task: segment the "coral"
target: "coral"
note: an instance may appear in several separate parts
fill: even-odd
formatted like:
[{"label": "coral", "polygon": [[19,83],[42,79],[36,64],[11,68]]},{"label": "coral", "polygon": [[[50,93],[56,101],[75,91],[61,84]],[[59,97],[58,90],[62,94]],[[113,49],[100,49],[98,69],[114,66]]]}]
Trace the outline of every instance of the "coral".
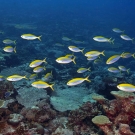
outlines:
[{"label": "coral", "polygon": [[92,118],[97,115],[102,113],[101,112],[100,109],[101,111],[101,109],[99,105],[94,103],[87,102],[80,107],[80,108],[70,112],[68,117],[68,121],[67,126],[74,130],[76,134],[77,133],[83,133],[87,131],[87,133],[94,132],[91,130],[94,130],[92,124],[90,123]]},{"label": "coral", "polygon": [[33,121],[35,122],[42,123],[50,120],[54,118],[55,118],[56,114],[56,112],[52,109],[51,108],[49,104],[48,103],[44,103],[44,104],[43,106],[39,105],[40,107],[39,109],[38,105],[36,106],[34,106],[30,108],[23,108],[20,113],[21,114],[29,121]]},{"label": "coral", "polygon": [[9,124],[13,125],[17,125],[23,120],[23,116],[20,114],[19,114],[13,113],[15,114],[10,114],[8,121]]},{"label": "coral", "polygon": [[[72,110],[78,109],[80,105],[81,106],[83,103],[83,98],[81,98],[87,95],[88,95],[88,91],[86,91],[86,88],[81,86],[79,88],[77,87],[69,87],[65,85],[63,87],[63,83],[62,85],[60,84],[61,85],[57,85],[57,89],[56,94],[55,92],[53,96],[51,96],[50,101],[54,108],[58,111],[62,112]],[[82,85],[84,85],[83,83]]]},{"label": "coral", "polygon": [[16,98],[19,103],[27,108],[32,107],[30,106],[34,106],[39,103],[37,102],[40,101],[42,99],[48,99],[49,97],[47,94],[46,90],[42,89],[38,89],[33,87],[26,88],[28,87],[23,87],[18,90],[18,94]]},{"label": "coral", "polygon": [[130,129],[129,125],[125,124],[120,124],[119,128],[119,132],[118,135],[135,135],[135,133],[133,133]]},{"label": "coral", "polygon": [[92,122],[98,126],[98,128],[99,126],[101,130],[102,129],[106,135],[114,135],[114,133],[112,129],[112,122],[110,122],[109,118],[103,115],[98,115],[100,116],[95,116],[92,120]]},{"label": "coral", "polygon": [[0,100],[0,108],[3,107],[5,101],[4,100]]},{"label": "coral", "polygon": [[[107,100],[103,100],[102,99],[102,103],[101,100],[98,100],[94,97],[102,106],[105,114],[108,119],[109,120],[113,123],[111,124],[113,128],[109,128],[110,133],[115,133],[117,128],[119,127],[118,131],[116,132],[120,133],[117,135],[130,135],[120,131],[123,130],[128,129],[128,133],[131,133],[131,135],[132,135],[132,130],[131,132],[129,126],[133,121],[135,117],[135,94],[133,93],[126,92],[122,91],[111,91],[111,93],[116,99],[111,100],[105,99]],[[108,135],[107,131],[107,130],[109,130],[102,127],[98,125],[100,124],[95,123],[95,121],[92,122],[94,123],[100,127],[105,133],[106,134]],[[103,98],[104,97],[99,95],[98,97],[102,97]],[[122,125],[125,124],[126,124],[126,126]]]},{"label": "coral", "polygon": [[60,127],[59,127],[55,130],[56,131],[51,134],[54,135],[73,135],[73,131],[71,131],[71,130]]},{"label": "coral", "polygon": [[13,91],[14,89],[14,87],[12,83],[8,81],[8,82],[1,81],[0,84],[0,99],[5,99],[5,92],[9,91]]}]

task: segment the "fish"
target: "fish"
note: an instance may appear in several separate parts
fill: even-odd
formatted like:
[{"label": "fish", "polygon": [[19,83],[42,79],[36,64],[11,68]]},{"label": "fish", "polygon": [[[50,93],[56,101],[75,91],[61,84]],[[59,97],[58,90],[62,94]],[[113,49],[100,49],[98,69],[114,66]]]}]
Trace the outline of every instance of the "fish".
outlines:
[{"label": "fish", "polygon": [[38,73],[44,70],[46,70],[46,68],[42,66],[37,66],[39,67],[35,67],[33,70],[33,72]]},{"label": "fish", "polygon": [[86,55],[84,56],[88,57],[92,57],[99,56],[101,53],[104,57],[105,55],[103,50],[102,52],[96,51],[90,51],[84,54]]},{"label": "fish", "polygon": [[29,76],[29,80],[32,80],[37,78],[37,74],[32,74]]},{"label": "fish", "polygon": [[82,50],[75,46],[70,46],[68,47],[70,51],[71,50],[73,52],[82,52],[82,54],[85,48],[83,49]]},{"label": "fish", "polygon": [[71,58],[71,60],[74,56],[75,58],[74,54],[68,54],[63,57]]},{"label": "fish", "polygon": [[32,40],[37,39],[41,41],[42,34],[41,36],[36,36],[32,34],[24,34],[20,36],[22,37],[21,38],[28,40]]},{"label": "fish", "polygon": [[128,92],[135,92],[135,86],[131,84],[125,83],[126,84],[121,84],[117,85],[117,88],[120,90]]},{"label": "fish", "polygon": [[117,28],[113,28],[112,30],[117,33],[124,33],[124,30],[121,30]]},{"label": "fish", "polygon": [[98,64],[102,63],[102,60],[100,59],[95,59],[94,62],[94,64]]},{"label": "fish", "polygon": [[6,39],[2,41],[4,42],[2,43],[7,44],[16,44],[16,40],[13,40],[15,41],[8,39]]},{"label": "fish", "polygon": [[120,70],[117,68],[113,67],[109,67],[108,70],[109,72],[116,73],[120,73]]},{"label": "fish", "polygon": [[114,44],[114,41],[115,39],[103,37],[104,36],[97,36],[93,37],[94,40],[100,42],[108,42]]},{"label": "fish", "polygon": [[87,68],[79,68],[77,71],[77,73],[83,73],[87,71],[92,71],[90,69],[91,67]]},{"label": "fish", "polygon": [[128,70],[126,67],[122,66],[118,66],[118,67],[120,70],[121,71],[126,71],[129,75],[130,67]]},{"label": "fish", "polygon": [[53,77],[52,72],[52,70],[49,74],[48,72],[44,77],[44,79],[49,79]]},{"label": "fish", "polygon": [[72,42],[78,45],[82,44],[86,44],[86,42],[84,41],[72,40]]},{"label": "fish", "polygon": [[128,41],[132,41],[132,44],[134,39],[135,38],[131,38],[127,35],[124,34],[120,35],[121,38]]},{"label": "fish", "polygon": [[38,89],[41,88],[48,88],[49,87],[54,91],[53,85],[55,84],[53,84],[49,85],[49,84],[41,80],[37,81],[36,81],[31,84],[32,86],[38,88]]},{"label": "fish", "polygon": [[71,41],[71,39],[67,37],[62,37],[62,40],[65,41]]},{"label": "fish", "polygon": [[74,86],[80,84],[85,81],[91,82],[88,78],[90,77],[88,76],[85,78],[76,78],[72,79],[69,81],[67,83],[68,86]]},{"label": "fish", "polygon": [[106,62],[106,64],[112,64],[119,60],[122,56],[123,52],[121,55],[114,55],[109,58]]},{"label": "fish", "polygon": [[133,54],[128,52],[124,52],[121,56],[123,58],[128,58],[132,57],[135,58],[135,53],[133,53]]},{"label": "fish", "polygon": [[5,98],[11,97],[9,96],[13,93],[10,91],[8,91],[4,93]]},{"label": "fish", "polygon": [[56,62],[63,64],[66,64],[72,62],[75,64],[76,64],[75,59],[76,57],[71,58],[65,57],[60,57],[56,59]]},{"label": "fish", "polygon": [[16,45],[14,48],[11,46],[7,46],[2,49],[6,52],[12,52],[16,53]]},{"label": "fish", "polygon": [[64,47],[65,45],[59,43],[55,43],[54,46],[57,46]]},{"label": "fish", "polygon": [[47,63],[46,60],[46,58],[42,60],[36,60],[32,61],[29,65],[29,67],[33,68],[38,66],[42,64],[43,63]]},{"label": "fish", "polygon": [[5,77],[4,76],[0,76],[0,81],[4,81],[5,79]]},{"label": "fish", "polygon": [[88,55],[87,60],[94,60],[98,58],[100,56],[89,56]]},{"label": "fish", "polygon": [[25,76],[17,75],[14,75],[7,77],[7,80],[10,81],[18,81],[24,79],[22,78],[27,79],[26,74]]}]

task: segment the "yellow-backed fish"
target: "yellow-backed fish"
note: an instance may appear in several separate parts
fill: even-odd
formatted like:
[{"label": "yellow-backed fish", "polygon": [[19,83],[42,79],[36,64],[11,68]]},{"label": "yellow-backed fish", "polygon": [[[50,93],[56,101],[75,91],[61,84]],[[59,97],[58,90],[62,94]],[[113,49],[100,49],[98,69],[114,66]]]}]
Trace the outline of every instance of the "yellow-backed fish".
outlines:
[{"label": "yellow-backed fish", "polygon": [[36,36],[32,34],[25,34],[21,35],[21,38],[28,40],[32,40],[37,39],[41,41],[41,36],[43,35],[39,36]]},{"label": "yellow-backed fish", "polygon": [[114,44],[114,41],[115,39],[103,37],[104,36],[97,36],[93,38],[95,41],[102,42],[108,42]]},{"label": "yellow-backed fish", "polygon": [[4,76],[0,76],[0,81],[4,81],[5,79],[5,77]]},{"label": "yellow-backed fish", "polygon": [[85,48],[83,49],[82,50],[75,46],[70,46],[68,47],[70,51],[71,50],[73,52],[82,52],[82,54]]},{"label": "yellow-backed fish", "polygon": [[122,66],[118,66],[118,67],[120,70],[121,71],[126,71],[129,75],[130,67],[128,70],[126,67]]},{"label": "yellow-backed fish", "polygon": [[109,67],[108,70],[109,72],[116,73],[120,73],[120,70],[117,68],[113,67]]},{"label": "yellow-backed fish", "polygon": [[80,84],[85,81],[91,82],[88,78],[90,77],[88,76],[85,78],[76,78],[72,79],[68,82],[67,83],[68,86],[74,86]]},{"label": "yellow-backed fish", "polygon": [[49,79],[53,77],[52,72],[52,70],[49,74],[48,72],[44,77],[44,79]]},{"label": "yellow-backed fish", "polygon": [[16,40],[13,40],[15,41],[8,39],[6,39],[2,41],[4,42],[2,43],[7,44],[16,44]]},{"label": "yellow-backed fish", "polygon": [[117,28],[113,28],[112,30],[117,33],[124,33],[124,30],[121,30]]},{"label": "yellow-backed fish", "polygon": [[29,76],[29,80],[32,80],[37,78],[37,74],[32,74]]},{"label": "yellow-backed fish", "polygon": [[135,92],[135,86],[131,84],[126,83],[128,84],[124,83],[126,84],[121,84],[117,85],[117,88],[120,90],[128,92]]},{"label": "yellow-backed fish", "polygon": [[110,64],[114,63],[119,60],[122,56],[123,52],[121,55],[114,55],[109,58],[106,62],[106,64]]},{"label": "yellow-backed fish", "polygon": [[92,57],[99,56],[101,53],[104,57],[105,55],[103,50],[102,52],[96,51],[90,51],[84,54],[86,55],[84,56],[88,57]]},{"label": "yellow-backed fish", "polygon": [[14,48],[11,46],[7,46],[2,49],[6,52],[11,52],[9,53],[14,52],[16,53],[16,45]]},{"label": "yellow-backed fish", "polygon": [[77,71],[77,73],[83,73],[87,71],[92,71],[90,69],[91,67],[87,68],[79,68]]},{"label": "yellow-backed fish", "polygon": [[77,57],[72,58],[64,57],[60,57],[56,59],[56,62],[63,64],[66,64],[72,62],[75,64],[76,64],[75,59]]},{"label": "yellow-backed fish", "polygon": [[124,58],[128,58],[132,57],[135,58],[135,53],[132,53],[134,54],[127,52],[123,52],[125,53],[122,53],[121,57]]},{"label": "yellow-backed fish", "polygon": [[54,90],[53,86],[54,84],[49,85],[49,84],[41,80],[37,81],[36,81],[31,84],[33,87],[40,88],[48,88],[49,87],[53,90]]},{"label": "yellow-backed fish", "polygon": [[68,54],[63,57],[71,58],[75,57],[74,54]]},{"label": "yellow-backed fish", "polygon": [[33,72],[38,73],[44,70],[46,70],[46,68],[42,66],[37,66],[39,67],[35,67],[33,70]]},{"label": "yellow-backed fish", "polygon": [[11,81],[18,81],[24,79],[22,78],[27,79],[27,77],[25,76],[17,75],[13,75],[6,78],[8,79],[6,80]]},{"label": "yellow-backed fish", "polygon": [[44,60],[35,60],[31,62],[29,66],[33,68],[38,66],[45,62],[46,64],[47,62],[46,61],[46,57]]},{"label": "yellow-backed fish", "polygon": [[88,55],[87,60],[94,60],[98,58],[100,56],[89,56]]}]

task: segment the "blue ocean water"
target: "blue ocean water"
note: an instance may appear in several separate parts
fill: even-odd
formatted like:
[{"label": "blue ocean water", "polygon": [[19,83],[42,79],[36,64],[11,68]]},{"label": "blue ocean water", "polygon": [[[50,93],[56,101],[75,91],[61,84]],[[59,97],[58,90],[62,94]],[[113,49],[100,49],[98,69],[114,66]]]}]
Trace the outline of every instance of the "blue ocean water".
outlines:
[{"label": "blue ocean water", "polygon": [[[78,108],[87,101],[95,102],[88,96],[92,93],[97,93],[103,95],[110,100],[115,98],[109,92],[113,90],[118,91],[117,85],[121,83],[130,83],[135,85],[135,62],[134,58],[135,48],[135,0],[0,0],[0,98],[1,104],[0,109],[4,106],[4,102],[9,99],[13,99],[12,104],[8,106],[7,110],[10,110],[12,114],[15,113],[24,115],[24,119],[23,123],[27,126],[33,124],[31,121],[37,122],[43,126],[44,132],[47,131],[51,133],[55,132],[56,128],[51,128],[53,119],[56,123],[58,129],[61,116],[66,118],[65,122],[71,116],[69,112]],[[97,115],[105,114],[103,110],[94,104],[88,102],[80,112],[87,111],[89,112],[90,107],[98,107],[94,110],[100,110],[97,114],[97,112],[89,118],[90,114],[78,124],[86,126],[97,132],[98,128],[90,123],[92,118]],[[34,110],[39,111],[38,118],[28,118],[22,112],[24,107],[28,113],[27,107]],[[42,72],[34,73],[30,65],[35,60],[39,60],[41,71]],[[95,54],[97,59],[94,61],[87,60],[86,53],[95,50],[101,54]],[[108,58],[117,54],[118,56],[114,60],[119,60],[110,65],[106,63]],[[103,36],[104,42],[94,40],[93,38],[99,36]],[[23,34],[33,34],[32,37],[28,37],[22,38]],[[123,32],[118,33],[113,31],[114,27],[119,29]],[[128,52],[127,58],[123,58],[122,53],[124,52]],[[43,80],[38,85],[34,86],[34,81],[38,81]],[[131,123],[133,132],[135,133],[133,119]],[[67,58],[59,62],[56,60],[62,57]],[[125,34],[128,39],[123,39],[120,35]],[[11,39],[10,43],[3,43],[6,39]],[[66,124],[61,123],[63,129],[67,129]],[[68,47],[74,46],[78,48],[72,50]],[[11,47],[10,50],[4,51],[5,47]],[[10,116],[4,112],[5,116],[2,120]],[[33,125],[28,127],[29,133],[33,127]],[[11,81],[7,78],[10,76],[15,82]],[[14,73],[20,76],[13,77]],[[131,90],[135,91],[134,88],[128,87]],[[123,66],[121,71],[118,66]],[[73,78],[77,78],[79,80],[72,80]],[[114,44],[109,41],[114,40]],[[45,88],[40,91],[41,87]],[[109,67],[111,71],[107,71]],[[80,69],[80,73],[76,72]],[[71,80],[71,84],[67,83]],[[77,109],[75,114],[79,112]],[[60,112],[67,112],[65,113],[58,113]],[[2,131],[0,127],[0,134]],[[8,52],[12,50],[14,52]]]}]

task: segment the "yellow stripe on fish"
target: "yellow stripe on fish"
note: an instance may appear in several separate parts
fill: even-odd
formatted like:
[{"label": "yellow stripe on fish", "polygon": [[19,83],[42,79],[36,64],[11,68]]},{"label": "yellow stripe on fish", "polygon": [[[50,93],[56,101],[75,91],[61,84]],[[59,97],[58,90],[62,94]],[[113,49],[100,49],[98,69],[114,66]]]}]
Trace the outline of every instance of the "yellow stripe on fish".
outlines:
[{"label": "yellow stripe on fish", "polygon": [[49,85],[49,84],[43,81],[39,80],[40,81],[36,81],[31,84],[33,87],[40,88],[46,88],[50,87],[53,91],[54,90],[53,86],[54,84]]},{"label": "yellow stripe on fish", "polygon": [[90,77],[88,76],[85,78],[76,78],[72,79],[69,81],[67,83],[68,86],[74,86],[80,84],[85,81],[91,82],[88,78]]}]

